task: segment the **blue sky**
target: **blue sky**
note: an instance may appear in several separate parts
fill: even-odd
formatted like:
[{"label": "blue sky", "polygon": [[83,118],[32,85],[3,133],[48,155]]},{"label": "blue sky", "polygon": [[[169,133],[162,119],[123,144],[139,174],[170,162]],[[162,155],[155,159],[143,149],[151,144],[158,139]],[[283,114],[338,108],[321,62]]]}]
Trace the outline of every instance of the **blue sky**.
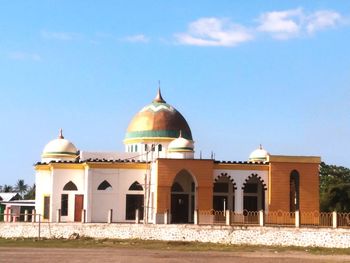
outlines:
[{"label": "blue sky", "polygon": [[184,115],[192,129],[197,155],[201,150],[204,157],[209,157],[212,150],[218,160],[246,160],[251,152],[261,143],[272,154],[321,156],[326,163],[350,167],[350,124],[350,1],[344,1],[113,1],[4,1],[0,0],[0,117],[1,121],[0,184],[13,184],[20,178],[30,184],[34,182],[33,164],[38,161],[46,143],[57,137],[59,128],[63,128],[65,137],[73,142],[80,150],[101,151],[124,151],[122,141],[131,118],[145,105],[152,101],[160,79],[163,97]]}]

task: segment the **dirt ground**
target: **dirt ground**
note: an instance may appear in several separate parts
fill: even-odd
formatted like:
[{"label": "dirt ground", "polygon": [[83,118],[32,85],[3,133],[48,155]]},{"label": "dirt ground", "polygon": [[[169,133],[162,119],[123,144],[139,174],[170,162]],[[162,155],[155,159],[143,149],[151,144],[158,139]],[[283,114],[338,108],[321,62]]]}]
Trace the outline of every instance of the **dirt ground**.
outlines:
[{"label": "dirt ground", "polygon": [[58,262],[63,263],[93,262],[134,263],[161,263],[165,262],[170,263],[202,263],[200,262],[221,263],[231,262],[238,263],[257,262],[261,263],[274,262],[292,263],[299,262],[307,263],[316,262],[350,262],[350,256],[342,255],[312,255],[305,252],[268,252],[264,251],[246,252],[213,252],[215,251],[199,252],[165,251],[161,250],[134,249],[106,248],[40,248],[16,247],[0,247],[0,262],[21,262],[54,263]]}]

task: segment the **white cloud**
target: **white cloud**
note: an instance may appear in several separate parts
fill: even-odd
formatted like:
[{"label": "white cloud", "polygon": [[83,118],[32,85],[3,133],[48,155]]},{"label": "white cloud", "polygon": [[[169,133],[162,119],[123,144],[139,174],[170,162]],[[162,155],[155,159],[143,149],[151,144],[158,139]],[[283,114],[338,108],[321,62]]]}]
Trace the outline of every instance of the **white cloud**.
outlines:
[{"label": "white cloud", "polygon": [[282,11],[278,11],[268,12],[261,15],[259,19],[260,24],[257,28],[258,31],[266,32],[271,33],[272,37],[279,39],[287,39],[293,37],[298,36],[301,30],[301,25],[303,17],[303,13],[302,9],[298,8],[299,9],[294,9]]},{"label": "white cloud", "polygon": [[341,14],[338,13],[334,11],[328,10],[323,10],[315,12],[306,18],[307,22],[306,28],[307,32],[311,34],[315,32],[316,31],[322,30],[330,27],[334,27],[341,22],[343,18],[342,18]]},{"label": "white cloud", "polygon": [[138,43],[136,42],[143,43],[147,43],[151,40],[148,37],[142,34],[138,34],[136,35],[132,35],[124,37],[123,40],[127,42]]},{"label": "white cloud", "polygon": [[186,45],[203,46],[219,46],[230,47],[235,46],[241,43],[249,41],[253,39],[253,35],[249,31],[248,29],[240,25],[235,24],[231,23],[228,19],[214,18],[201,18],[189,24],[187,32],[175,34],[175,37],[178,43]]},{"label": "white cloud", "polygon": [[257,28],[258,31],[268,33],[274,38],[279,39],[287,39],[298,36],[311,34],[317,31],[336,26],[342,22],[343,18],[340,14],[334,11],[328,10],[320,10],[309,14],[305,14],[305,12],[300,8],[295,9],[280,11],[275,11],[269,12],[262,14],[258,20],[260,25]]},{"label": "white cloud", "polygon": [[53,39],[65,41],[73,40],[79,38],[80,36],[79,34],[71,32],[52,32],[43,30],[42,32],[41,30],[41,36],[46,39]]},{"label": "white cloud", "polygon": [[10,59],[17,60],[26,60],[39,61],[41,60],[41,56],[40,55],[36,53],[32,53],[17,51],[7,54]]}]

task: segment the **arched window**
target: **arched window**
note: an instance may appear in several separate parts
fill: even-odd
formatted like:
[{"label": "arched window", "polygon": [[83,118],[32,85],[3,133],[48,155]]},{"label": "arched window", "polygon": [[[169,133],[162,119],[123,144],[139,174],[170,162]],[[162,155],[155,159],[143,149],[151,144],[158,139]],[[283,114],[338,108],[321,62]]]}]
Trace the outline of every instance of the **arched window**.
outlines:
[{"label": "arched window", "polygon": [[98,187],[97,190],[112,190],[112,187],[108,181],[104,180]]},{"label": "arched window", "polygon": [[158,146],[158,150],[159,152],[162,151],[162,145],[160,143]]},{"label": "arched window", "polygon": [[129,188],[128,190],[133,191],[142,191],[143,189],[142,185],[138,182],[136,180]]},{"label": "arched window", "polygon": [[214,183],[213,186],[213,209],[217,211],[231,210],[234,211],[235,206],[235,190],[236,188],[234,183],[232,179],[225,173],[226,174],[222,174],[217,178],[216,178]]},{"label": "arched window", "polygon": [[266,186],[261,178],[258,174],[251,174],[245,181],[242,188],[243,190],[243,209],[249,211],[257,211],[264,210],[265,208],[265,194]]},{"label": "arched window", "polygon": [[71,181],[70,181],[64,186],[63,190],[68,191],[77,191],[78,189],[76,185]]},{"label": "arched window", "polygon": [[298,171],[294,170],[293,170],[290,175],[290,212],[294,212],[298,210],[299,210],[299,175]]}]

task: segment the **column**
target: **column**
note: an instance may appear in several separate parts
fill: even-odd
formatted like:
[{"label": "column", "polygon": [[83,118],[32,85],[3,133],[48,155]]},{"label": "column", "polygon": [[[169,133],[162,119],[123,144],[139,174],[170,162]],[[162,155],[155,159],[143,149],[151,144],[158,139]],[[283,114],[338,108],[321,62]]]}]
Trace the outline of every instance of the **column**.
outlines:
[{"label": "column", "polygon": [[243,213],[243,189],[240,187],[238,187],[235,192],[235,213]]}]

